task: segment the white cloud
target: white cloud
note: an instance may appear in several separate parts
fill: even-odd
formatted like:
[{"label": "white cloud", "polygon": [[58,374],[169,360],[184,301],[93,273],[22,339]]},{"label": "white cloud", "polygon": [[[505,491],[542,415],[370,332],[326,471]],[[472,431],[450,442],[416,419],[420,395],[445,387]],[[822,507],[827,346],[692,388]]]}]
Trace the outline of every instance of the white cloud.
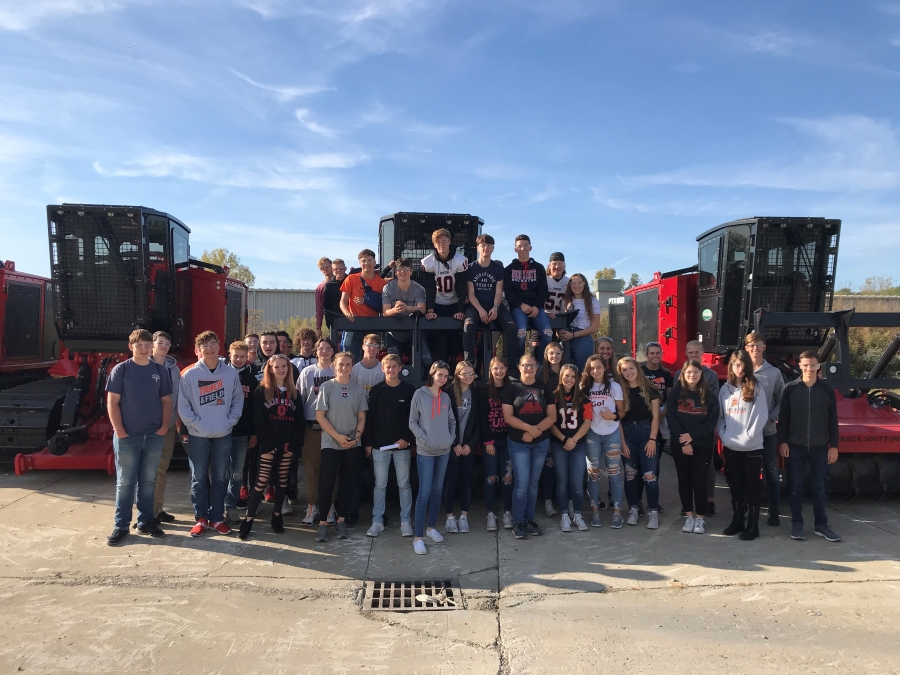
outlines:
[{"label": "white cloud", "polygon": [[232,67],[231,72],[239,78],[249,84],[255,87],[273,94],[278,101],[287,102],[294,100],[296,98],[326,91],[333,91],[333,88],[319,86],[301,87],[278,86],[266,85],[258,82],[245,75]]},{"label": "white cloud", "polygon": [[61,18],[67,15],[92,14],[101,13],[117,10],[125,4],[121,0],[1,0],[0,5],[0,28],[12,31],[23,31],[48,18]]},{"label": "white cloud", "polygon": [[544,202],[557,196],[560,194],[560,190],[554,187],[548,187],[547,189],[533,194],[528,197],[525,202],[526,205],[530,205]]},{"label": "white cloud", "polygon": [[311,119],[311,114],[309,110],[304,108],[295,110],[295,116],[302,125],[309,130],[319,135],[327,137],[332,137],[336,135],[336,131],[317,123]]}]

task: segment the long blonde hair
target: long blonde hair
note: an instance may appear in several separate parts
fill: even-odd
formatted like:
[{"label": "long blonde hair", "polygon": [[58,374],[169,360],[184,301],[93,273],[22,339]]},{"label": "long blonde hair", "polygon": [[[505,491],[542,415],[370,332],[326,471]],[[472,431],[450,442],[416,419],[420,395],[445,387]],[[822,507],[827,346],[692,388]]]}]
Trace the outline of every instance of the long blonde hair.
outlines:
[{"label": "long blonde hair", "polygon": [[276,378],[273,367],[276,360],[283,359],[287,365],[287,372],[284,379],[283,385],[286,390],[286,396],[290,399],[295,399],[297,395],[296,385],[292,377],[292,364],[286,355],[278,353],[268,358],[264,366],[263,373],[262,386],[265,390],[267,400],[274,399],[277,394],[278,387]]},{"label": "long blonde hair", "polygon": [[[656,390],[655,386],[651,385],[645,376],[641,368],[634,358],[627,356],[618,360],[616,368],[619,378],[619,380],[623,387],[631,388],[629,381],[624,376],[622,371],[624,366],[630,363],[635,367],[637,374],[637,384],[641,397],[649,410],[651,407],[651,399],[652,391]],[[627,414],[630,408],[630,396],[623,396],[624,409]]]},{"label": "long blonde hair", "polygon": [[474,372],[474,368],[473,364],[467,361],[461,361],[456,364],[454,374],[454,378],[452,386],[455,401],[457,406],[461,406],[463,402],[463,396],[461,376],[462,371],[467,367],[471,368]]}]

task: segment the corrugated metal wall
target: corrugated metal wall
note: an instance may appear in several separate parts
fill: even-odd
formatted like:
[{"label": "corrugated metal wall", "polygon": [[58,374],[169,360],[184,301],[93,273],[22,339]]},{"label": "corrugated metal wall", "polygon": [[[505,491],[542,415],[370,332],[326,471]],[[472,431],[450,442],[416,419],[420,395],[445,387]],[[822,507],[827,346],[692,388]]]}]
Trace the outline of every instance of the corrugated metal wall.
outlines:
[{"label": "corrugated metal wall", "polygon": [[249,310],[262,310],[262,321],[278,324],[282,320],[286,322],[293,317],[315,318],[315,290],[279,289],[249,289]]}]

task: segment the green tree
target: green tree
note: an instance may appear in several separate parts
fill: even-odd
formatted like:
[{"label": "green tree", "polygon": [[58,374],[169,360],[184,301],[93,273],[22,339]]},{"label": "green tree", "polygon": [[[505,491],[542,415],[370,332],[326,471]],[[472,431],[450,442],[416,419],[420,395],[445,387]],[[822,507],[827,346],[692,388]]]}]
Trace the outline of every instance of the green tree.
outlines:
[{"label": "green tree", "polygon": [[200,259],[205,262],[221,266],[227,266],[229,269],[229,276],[242,281],[251,287],[255,284],[255,276],[247,266],[241,263],[237,255],[225,248],[216,248],[211,251],[204,251]]},{"label": "green tree", "polygon": [[607,280],[611,280],[616,278],[616,270],[610,267],[606,267],[597,271],[595,275],[595,279]]},{"label": "green tree", "polygon": [[626,290],[640,285],[643,283],[640,277],[637,273],[632,273],[625,287]]}]

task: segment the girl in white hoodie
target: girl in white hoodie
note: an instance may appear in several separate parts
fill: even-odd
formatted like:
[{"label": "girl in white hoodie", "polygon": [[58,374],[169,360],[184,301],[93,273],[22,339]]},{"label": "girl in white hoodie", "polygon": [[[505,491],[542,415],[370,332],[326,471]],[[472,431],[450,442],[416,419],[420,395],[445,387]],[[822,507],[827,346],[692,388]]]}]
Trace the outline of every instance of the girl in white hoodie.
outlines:
[{"label": "girl in white hoodie", "polygon": [[[740,533],[740,540],[752,540],[759,536],[758,523],[760,504],[763,438],[763,430],[768,418],[768,407],[764,390],[754,375],[752,360],[744,349],[734,351],[729,360],[727,382],[721,387],[719,395],[720,414],[717,432],[723,444],[726,476],[732,494],[733,520],[723,533],[728,536]],[[746,521],[744,517],[745,510],[749,510]]]}]

